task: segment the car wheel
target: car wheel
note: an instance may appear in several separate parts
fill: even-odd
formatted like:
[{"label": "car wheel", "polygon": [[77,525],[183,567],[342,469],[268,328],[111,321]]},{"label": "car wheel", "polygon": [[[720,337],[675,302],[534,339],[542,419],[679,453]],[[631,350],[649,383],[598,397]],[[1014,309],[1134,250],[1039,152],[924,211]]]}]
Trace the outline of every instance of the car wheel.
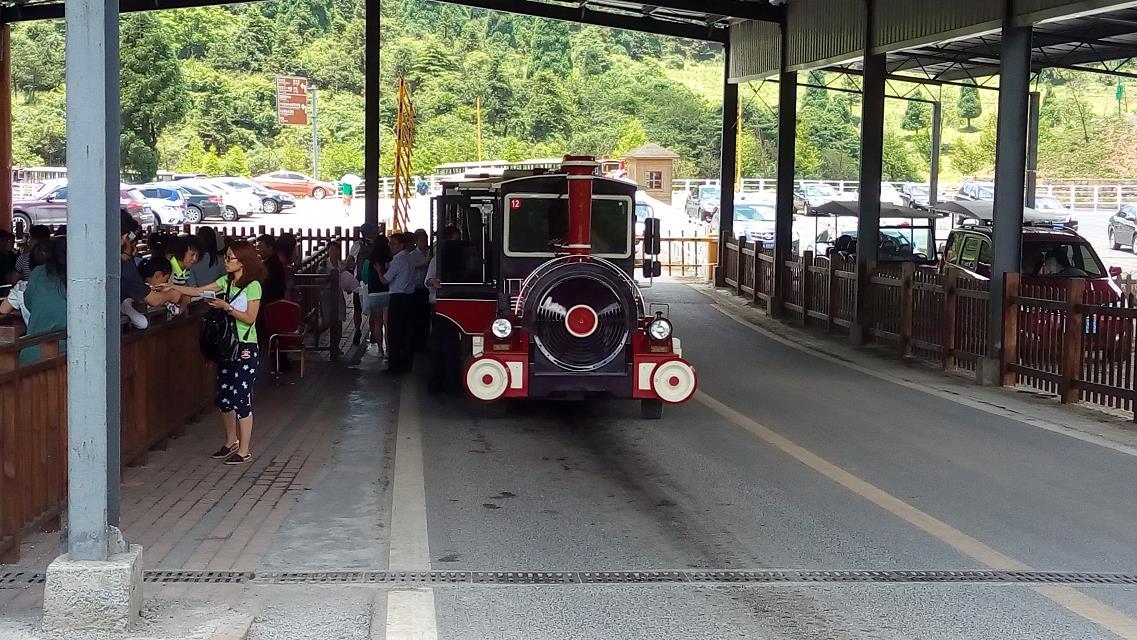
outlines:
[{"label": "car wheel", "polygon": [[267,198],[262,201],[262,209],[263,213],[268,214],[273,214],[277,213],[281,209],[279,204],[275,199]]},{"label": "car wheel", "polygon": [[30,230],[32,223],[30,217],[26,213],[19,211],[12,213],[12,230],[15,231],[22,228],[24,234],[27,234]]},{"label": "car wheel", "polygon": [[194,224],[199,224],[202,220],[204,216],[202,210],[196,206],[189,206],[186,210],[185,218],[187,223]]},{"label": "car wheel", "polygon": [[317,187],[313,189],[312,194],[313,198],[320,200],[324,199],[326,195],[325,189],[321,187]]},{"label": "car wheel", "polygon": [[225,207],[222,213],[222,219],[227,222],[233,222],[239,220],[239,214],[234,207]]},{"label": "car wheel", "polygon": [[1113,229],[1109,229],[1108,234],[1108,240],[1112,250],[1119,250],[1122,248],[1120,243],[1116,242],[1115,234]]}]

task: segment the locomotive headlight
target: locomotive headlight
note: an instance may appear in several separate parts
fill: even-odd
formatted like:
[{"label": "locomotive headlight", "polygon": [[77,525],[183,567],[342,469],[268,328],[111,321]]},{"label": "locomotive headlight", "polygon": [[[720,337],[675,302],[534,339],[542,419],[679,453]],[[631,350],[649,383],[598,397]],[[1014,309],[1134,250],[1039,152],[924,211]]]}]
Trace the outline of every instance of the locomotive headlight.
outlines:
[{"label": "locomotive headlight", "polygon": [[648,325],[648,333],[651,338],[658,341],[662,341],[668,339],[672,333],[672,326],[670,322],[663,318],[657,318]]},{"label": "locomotive headlight", "polygon": [[492,334],[497,338],[503,340],[507,339],[512,335],[513,329],[512,322],[506,318],[499,318],[494,320],[491,326]]}]

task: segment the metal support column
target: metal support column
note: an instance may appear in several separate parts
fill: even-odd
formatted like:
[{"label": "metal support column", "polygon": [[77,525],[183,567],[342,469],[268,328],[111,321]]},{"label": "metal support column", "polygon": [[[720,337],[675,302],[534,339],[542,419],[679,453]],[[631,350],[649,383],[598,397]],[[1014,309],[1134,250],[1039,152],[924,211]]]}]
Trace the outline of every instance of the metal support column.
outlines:
[{"label": "metal support column", "polygon": [[12,108],[11,104],[12,92],[10,32],[10,24],[0,24],[0,167],[5,173],[4,183],[0,185],[0,229],[11,230],[12,224],[10,213],[12,206],[11,172],[12,166]]},{"label": "metal support column", "polygon": [[73,560],[106,560],[110,551],[108,525],[117,525],[119,475],[120,355],[119,294],[120,290],[119,167],[119,13],[117,0],[66,0],[67,169],[70,186],[68,232],[68,395],[68,550]]},{"label": "metal support column", "polygon": [[[886,56],[882,54],[870,55],[866,49],[863,65],[861,143],[859,191],[859,208],[857,246],[857,284],[853,322],[850,328],[850,340],[855,344],[864,344],[867,340],[868,309],[867,296],[871,277],[877,263],[879,244],[879,227],[882,172],[886,76]],[[871,17],[865,41],[872,43]]]},{"label": "metal support column", "polygon": [[1005,274],[1019,272],[1021,267],[1021,250],[1027,147],[1027,123],[1029,112],[1029,85],[1031,70],[1032,28],[1011,26],[1013,14],[1009,3],[1002,33],[1001,63],[994,192],[993,259],[989,309],[988,358],[979,374],[983,384],[999,384],[1001,380],[1000,361],[1002,348]]},{"label": "metal support column", "polygon": [[933,103],[931,137],[930,169],[929,186],[929,205],[934,206],[939,204],[938,195],[940,164],[942,140],[942,104],[938,100]]},{"label": "metal support column", "polygon": [[788,39],[782,34],[782,71],[779,77],[778,148],[776,191],[775,254],[773,290],[769,303],[769,312],[772,317],[782,317],[785,312],[784,304],[786,297],[785,287],[788,281],[784,274],[786,261],[792,253],[794,213],[795,164],[797,117],[797,72],[785,71],[786,61],[786,43]]},{"label": "metal support column", "polygon": [[1025,206],[1029,208],[1034,208],[1036,203],[1037,177],[1038,166],[1040,102],[1041,96],[1039,92],[1030,92],[1029,97],[1029,110],[1027,122],[1027,134]]},{"label": "metal support column", "polygon": [[366,223],[378,224],[379,216],[380,136],[380,13],[378,2],[365,2],[365,107],[364,191],[364,219]]},{"label": "metal support column", "polygon": [[[737,167],[738,114],[739,98],[738,85],[730,82],[731,46],[728,41],[724,46],[724,60],[721,157],[720,172],[720,198],[718,235],[721,243],[726,237],[733,237],[735,176]],[[722,286],[724,251],[720,251],[716,280],[717,285]]]}]

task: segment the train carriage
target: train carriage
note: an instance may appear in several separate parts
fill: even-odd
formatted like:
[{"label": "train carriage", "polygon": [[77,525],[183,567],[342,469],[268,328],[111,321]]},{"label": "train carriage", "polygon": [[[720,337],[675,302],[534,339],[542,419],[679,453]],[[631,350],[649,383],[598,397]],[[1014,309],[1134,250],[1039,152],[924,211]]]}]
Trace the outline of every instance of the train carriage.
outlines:
[{"label": "train carriage", "polygon": [[[591,158],[569,156],[554,174],[539,170],[443,183],[443,194],[432,200],[432,224],[439,240],[436,246],[441,287],[435,311],[455,324],[463,337],[463,381],[469,396],[486,403],[499,403],[512,398],[556,398],[601,395],[640,400],[644,417],[659,418],[664,404],[683,403],[694,394],[697,382],[695,369],[686,361],[663,306],[647,305],[635,279],[635,184],[596,176],[597,163]],[[645,230],[646,276],[658,275],[658,225],[649,224]]]}]

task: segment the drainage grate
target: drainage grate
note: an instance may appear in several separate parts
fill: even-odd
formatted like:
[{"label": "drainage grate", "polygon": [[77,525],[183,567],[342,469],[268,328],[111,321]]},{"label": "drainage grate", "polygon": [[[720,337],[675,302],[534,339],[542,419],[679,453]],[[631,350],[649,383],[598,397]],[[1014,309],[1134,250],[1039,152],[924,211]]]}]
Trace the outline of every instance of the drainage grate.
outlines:
[{"label": "drainage grate", "polygon": [[[146,571],[144,582],[161,584],[178,583],[332,584],[435,585],[563,585],[703,583],[710,584],[904,583],[911,584],[963,583],[968,584],[998,584],[1137,585],[1137,574],[1112,573],[1023,571],[857,571],[761,570],[756,571],[695,570],[691,571],[604,571],[570,572],[516,571],[489,572],[483,571],[420,571],[266,572],[262,573],[213,571]],[[9,572],[0,574],[0,589],[16,589],[44,583],[45,575],[41,573]]]},{"label": "drainage grate", "polygon": [[0,574],[0,589],[7,588],[20,588],[35,584],[41,584],[45,582],[45,578],[44,574],[24,572],[6,572]]},{"label": "drainage grate", "polygon": [[202,571],[145,571],[144,576],[144,582],[164,584],[171,583],[243,583],[252,579],[254,574],[250,572]]},{"label": "drainage grate", "polygon": [[731,584],[760,583],[898,583],[921,584],[952,583],[1137,585],[1137,574],[1068,572],[978,571],[812,571],[804,570],[718,571],[699,571],[488,572],[472,571],[374,572],[296,572],[258,573],[252,582],[269,584],[441,584],[554,585],[703,583]]}]

